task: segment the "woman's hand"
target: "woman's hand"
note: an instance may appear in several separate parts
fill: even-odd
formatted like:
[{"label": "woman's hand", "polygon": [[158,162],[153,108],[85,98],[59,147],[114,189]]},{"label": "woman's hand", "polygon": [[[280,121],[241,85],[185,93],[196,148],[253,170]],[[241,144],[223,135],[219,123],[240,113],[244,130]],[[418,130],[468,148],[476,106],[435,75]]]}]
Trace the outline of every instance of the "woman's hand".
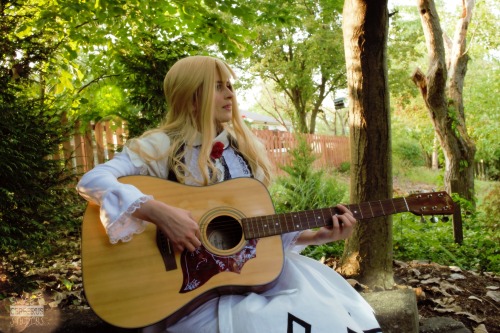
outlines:
[{"label": "woman's hand", "polygon": [[352,234],[354,226],[356,225],[356,220],[349,209],[342,205],[337,205],[336,207],[341,213],[332,216],[333,226],[322,227],[316,231],[309,230],[303,231],[295,243],[298,245],[319,245],[348,238]]},{"label": "woman's hand", "polygon": [[132,215],[137,218],[153,223],[168,237],[173,244],[175,250],[181,252],[185,249],[192,252],[201,245],[200,236],[201,236],[198,223],[193,218],[190,212],[186,210],[168,205],[160,201],[154,200],[150,200],[140,206]]}]

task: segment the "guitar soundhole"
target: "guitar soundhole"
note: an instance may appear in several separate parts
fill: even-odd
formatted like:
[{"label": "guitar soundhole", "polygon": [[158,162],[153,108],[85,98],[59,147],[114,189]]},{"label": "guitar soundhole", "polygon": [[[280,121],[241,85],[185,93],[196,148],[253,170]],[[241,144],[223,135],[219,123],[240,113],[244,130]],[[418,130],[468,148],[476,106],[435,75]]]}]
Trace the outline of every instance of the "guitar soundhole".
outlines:
[{"label": "guitar soundhole", "polygon": [[218,249],[223,250],[229,250],[237,246],[240,242],[243,234],[241,225],[237,220],[232,217],[228,216],[220,216],[213,219],[209,224],[207,228],[207,237],[211,245]]}]

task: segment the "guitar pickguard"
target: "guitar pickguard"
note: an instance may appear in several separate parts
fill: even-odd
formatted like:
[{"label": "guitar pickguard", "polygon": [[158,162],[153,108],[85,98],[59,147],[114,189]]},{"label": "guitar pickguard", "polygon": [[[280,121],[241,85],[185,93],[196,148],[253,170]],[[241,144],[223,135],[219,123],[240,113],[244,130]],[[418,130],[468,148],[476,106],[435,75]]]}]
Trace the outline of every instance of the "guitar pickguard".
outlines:
[{"label": "guitar pickguard", "polygon": [[217,255],[210,252],[202,245],[193,252],[184,251],[181,255],[180,259],[183,275],[183,282],[179,293],[186,293],[196,289],[206,283],[212,277],[222,272],[229,272],[240,273],[243,266],[248,260],[256,257],[256,246],[259,239],[253,239],[247,241],[242,250],[234,254],[227,256]]}]

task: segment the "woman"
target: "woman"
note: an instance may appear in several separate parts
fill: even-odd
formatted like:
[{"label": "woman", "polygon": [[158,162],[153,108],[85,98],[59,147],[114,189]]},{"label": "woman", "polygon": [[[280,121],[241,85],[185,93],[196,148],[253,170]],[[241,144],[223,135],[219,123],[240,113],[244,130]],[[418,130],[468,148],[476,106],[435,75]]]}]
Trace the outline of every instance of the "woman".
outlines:
[{"label": "woman", "polygon": [[[83,176],[77,188],[84,198],[100,205],[102,222],[112,243],[132,241],[133,235],[144,231],[146,223],[153,223],[169,238],[177,251],[194,251],[201,245],[199,226],[188,211],[168,205],[140,192],[136,187],[119,183],[117,177],[142,174],[163,178],[190,185],[203,186],[238,177],[253,177],[268,185],[271,177],[270,167],[264,147],[242,121],[231,82],[235,75],[229,66],[216,58],[201,56],[183,58],[171,67],[164,80],[164,89],[169,109],[166,121],[160,128],[145,133],[139,138],[129,140],[122,153],[106,163],[99,165]],[[324,243],[347,238],[351,234],[356,221],[346,207],[337,205],[342,214],[332,217],[333,227],[286,234],[282,236],[285,253],[285,262],[282,273],[275,286],[262,294],[229,295],[210,300],[172,326],[165,328],[163,322],[145,329],[144,333],[165,330],[169,332],[292,332],[294,325],[309,327],[314,332],[379,332],[378,325],[368,304],[334,271],[315,261],[299,255],[300,246]]]}]

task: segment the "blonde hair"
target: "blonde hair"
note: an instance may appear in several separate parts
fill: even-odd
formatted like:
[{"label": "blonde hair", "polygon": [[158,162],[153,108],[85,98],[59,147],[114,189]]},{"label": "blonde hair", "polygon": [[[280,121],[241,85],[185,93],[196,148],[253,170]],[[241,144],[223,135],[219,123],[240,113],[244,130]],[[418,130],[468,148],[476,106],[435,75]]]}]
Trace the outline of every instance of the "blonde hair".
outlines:
[{"label": "blonde hair", "polygon": [[[231,78],[236,78],[234,71],[224,62],[216,58],[205,56],[191,56],[178,61],[170,68],[164,80],[164,91],[167,102],[168,112],[164,123],[157,129],[152,131],[163,131],[169,136],[171,143],[168,153],[168,165],[182,184],[190,174],[188,168],[183,162],[183,157],[185,153],[184,145],[192,146],[199,132],[203,138],[197,163],[203,178],[200,185],[206,185],[216,182],[218,171],[210,157],[213,140],[221,130],[227,130],[237,143],[237,147],[232,147],[240,152],[249,164],[253,174],[262,174],[262,180],[267,186],[270,182],[271,172],[270,163],[263,144],[259,140],[244,123],[240,114],[235,93],[232,98],[232,120],[228,123],[216,123],[214,113],[214,92],[216,88],[216,73],[220,75],[222,82],[226,82]],[[148,159],[159,159],[163,156],[142,156]],[[141,154],[139,147],[134,150],[134,145],[130,145],[131,149]],[[144,134],[148,135],[151,131]]]}]

